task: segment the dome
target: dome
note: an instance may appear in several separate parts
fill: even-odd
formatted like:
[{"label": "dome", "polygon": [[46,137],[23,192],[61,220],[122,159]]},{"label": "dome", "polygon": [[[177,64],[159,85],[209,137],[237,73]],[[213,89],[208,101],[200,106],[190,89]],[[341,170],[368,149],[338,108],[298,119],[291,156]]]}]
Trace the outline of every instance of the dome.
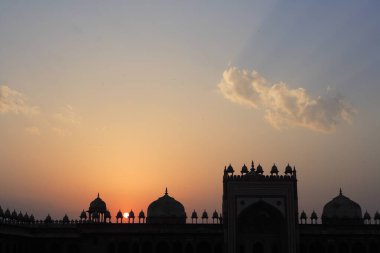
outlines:
[{"label": "dome", "polygon": [[101,213],[105,213],[107,211],[106,204],[99,196],[99,192],[97,198],[90,203],[89,212],[91,213],[96,212]]},{"label": "dome", "polygon": [[142,209],[139,214],[139,218],[145,219],[143,218],[145,218],[145,214]]},{"label": "dome", "polygon": [[273,165],[270,173],[272,174],[276,174],[276,176],[279,172],[277,167],[274,163]]},{"label": "dome", "polygon": [[192,212],[191,218],[193,219],[197,219],[198,218],[197,213],[195,210]]},{"label": "dome", "polygon": [[323,209],[322,219],[322,223],[327,224],[362,224],[363,222],[362,215],[362,211],[360,205],[343,195],[341,189],[339,195],[325,205]]},{"label": "dome", "polygon": [[234,173],[234,170],[232,166],[231,165],[230,163],[229,166],[227,168],[226,172],[229,173]]},{"label": "dome", "polygon": [[123,218],[123,214],[122,214],[121,210],[119,210],[116,216],[117,219],[120,219],[118,218],[122,219]]},{"label": "dome", "polygon": [[263,174],[264,171],[263,170],[262,166],[259,164],[256,170],[256,173],[259,174]]},{"label": "dome", "polygon": [[242,166],[241,173],[241,174],[245,174],[248,173],[248,169],[246,165],[245,164]]},{"label": "dome", "polygon": [[292,167],[288,164],[290,163],[288,163],[285,169],[285,174],[292,174]]},{"label": "dome", "polygon": [[171,224],[182,224],[186,223],[186,215],[185,210],[183,205],[172,197],[168,195],[167,188],[164,195],[155,201],[150,204],[147,210],[147,223],[155,223],[164,224],[162,223]]},{"label": "dome", "polygon": [[68,216],[66,215],[68,214],[65,214],[62,220],[63,223],[69,223],[70,221]]}]

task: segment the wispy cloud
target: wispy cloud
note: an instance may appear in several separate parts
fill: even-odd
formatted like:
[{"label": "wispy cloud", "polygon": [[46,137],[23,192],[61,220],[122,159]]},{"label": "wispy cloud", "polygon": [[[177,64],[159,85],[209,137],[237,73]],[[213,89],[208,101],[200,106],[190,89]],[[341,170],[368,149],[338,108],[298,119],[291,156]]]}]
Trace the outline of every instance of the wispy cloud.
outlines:
[{"label": "wispy cloud", "polygon": [[249,106],[255,108],[265,110],[265,118],[273,127],[278,128],[293,126],[305,127],[316,131],[328,133],[336,130],[336,126],[342,122],[350,122],[355,111],[353,107],[340,95],[312,98],[303,88],[291,89],[284,82],[272,83],[255,71],[242,70],[235,67],[231,67],[224,71],[222,79],[218,85],[225,98],[236,103]]},{"label": "wispy cloud", "polygon": [[72,136],[70,135],[72,134],[69,130],[62,128],[56,127],[52,127],[51,129],[53,133],[54,133],[62,137]]},{"label": "wispy cloud", "polygon": [[17,114],[31,115],[39,113],[39,110],[37,106],[34,106],[29,103],[27,97],[23,94],[22,93],[11,88],[5,85],[0,85],[0,114],[6,114],[10,113]]},{"label": "wispy cloud", "polygon": [[35,126],[29,126],[31,127],[27,127],[24,129],[28,134],[33,135],[40,135],[41,133],[39,128]]},{"label": "wispy cloud", "polygon": [[78,125],[81,123],[81,119],[79,115],[76,113],[71,105],[66,105],[61,108],[60,112],[54,113],[53,116],[54,119],[62,123],[73,125]]}]

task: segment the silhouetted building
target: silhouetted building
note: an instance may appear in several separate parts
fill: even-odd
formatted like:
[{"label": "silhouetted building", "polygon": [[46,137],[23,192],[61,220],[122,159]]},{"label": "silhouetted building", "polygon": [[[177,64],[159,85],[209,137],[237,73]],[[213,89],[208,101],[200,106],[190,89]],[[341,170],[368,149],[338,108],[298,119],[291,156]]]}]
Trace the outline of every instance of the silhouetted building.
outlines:
[{"label": "silhouetted building", "polygon": [[44,220],[35,220],[34,216],[26,213],[0,209],[0,253],[27,252],[66,253],[89,252],[122,253],[257,253],[380,253],[380,215],[377,211],[373,217],[366,211],[363,216],[361,206],[343,195],[342,191],[325,205],[320,219],[314,210],[309,216],[303,211],[298,216],[297,178],[295,168],[287,164],[283,175],[279,175],[279,168],[273,164],[269,175],[265,175],[261,164],[255,168],[253,161],[250,170],[244,165],[239,174],[235,174],[234,168],[230,165],[224,169],[223,182],[223,196],[222,213],[214,211],[210,218],[206,209],[199,215],[194,209],[191,216],[187,218],[184,206],[168,194],[167,188],[163,196],[152,202],[147,209],[147,216],[142,209],[136,217],[132,209],[126,218],[120,209],[115,216],[116,223],[111,223],[111,215],[105,202],[98,196],[90,204],[88,210],[80,212],[79,219],[72,220],[66,215],[60,220],[53,220],[49,214]]}]

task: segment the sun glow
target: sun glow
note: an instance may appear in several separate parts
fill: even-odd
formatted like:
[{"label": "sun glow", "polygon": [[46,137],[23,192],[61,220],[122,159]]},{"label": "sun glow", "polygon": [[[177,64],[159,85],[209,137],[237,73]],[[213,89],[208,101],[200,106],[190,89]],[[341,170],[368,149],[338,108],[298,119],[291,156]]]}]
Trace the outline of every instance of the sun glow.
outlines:
[{"label": "sun glow", "polygon": [[126,212],[123,214],[124,218],[128,218],[129,217],[129,213],[127,212]]}]

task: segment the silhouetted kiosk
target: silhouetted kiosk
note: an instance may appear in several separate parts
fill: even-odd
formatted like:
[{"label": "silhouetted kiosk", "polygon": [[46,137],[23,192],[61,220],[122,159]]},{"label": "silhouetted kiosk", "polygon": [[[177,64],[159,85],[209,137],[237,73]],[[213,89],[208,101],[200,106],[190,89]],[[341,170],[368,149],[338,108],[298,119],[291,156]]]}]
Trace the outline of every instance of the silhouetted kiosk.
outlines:
[{"label": "silhouetted kiosk", "polygon": [[134,222],[135,216],[133,211],[131,208],[131,212],[130,210],[128,218],[128,223],[131,223],[131,219],[133,224]]},{"label": "silhouetted kiosk", "polygon": [[198,216],[196,211],[194,210],[192,213],[191,218],[193,224],[195,219],[195,224],[197,224],[197,222]]},{"label": "silhouetted kiosk", "polygon": [[202,220],[202,223],[206,223],[207,225],[208,221],[208,214],[206,210],[205,209],[203,213],[202,214],[202,218],[201,216]]},{"label": "silhouetted kiosk", "polygon": [[98,192],[97,198],[93,200],[90,204],[89,210],[87,211],[89,214],[90,221],[99,222],[106,222],[106,218],[105,215],[107,211],[106,203],[100,198],[99,194]]},{"label": "silhouetted kiosk", "polygon": [[118,222],[122,223],[123,219],[123,215],[121,211],[122,210],[119,210],[116,216],[116,223],[120,223]]},{"label": "silhouetted kiosk", "polygon": [[145,221],[145,214],[143,210],[141,210],[138,217],[138,222],[140,223],[144,223]]}]

